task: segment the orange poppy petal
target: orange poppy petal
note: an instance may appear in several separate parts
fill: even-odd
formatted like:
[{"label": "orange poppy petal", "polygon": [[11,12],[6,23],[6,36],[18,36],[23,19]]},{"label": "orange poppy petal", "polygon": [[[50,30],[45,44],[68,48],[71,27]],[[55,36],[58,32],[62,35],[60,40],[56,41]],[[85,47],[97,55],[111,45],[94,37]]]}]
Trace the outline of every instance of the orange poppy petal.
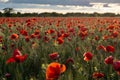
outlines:
[{"label": "orange poppy petal", "polygon": [[63,63],[61,66],[61,73],[65,72],[66,68],[66,67]]}]

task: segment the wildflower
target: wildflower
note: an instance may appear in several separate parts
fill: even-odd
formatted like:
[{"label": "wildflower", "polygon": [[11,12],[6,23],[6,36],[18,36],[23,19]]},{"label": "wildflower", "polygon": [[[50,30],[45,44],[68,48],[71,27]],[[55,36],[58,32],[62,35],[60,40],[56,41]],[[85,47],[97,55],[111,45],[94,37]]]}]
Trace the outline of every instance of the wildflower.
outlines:
[{"label": "wildflower", "polygon": [[113,46],[110,45],[106,46],[107,53],[108,52],[113,53],[115,50]]},{"label": "wildflower", "polygon": [[33,32],[30,36],[30,38],[35,38],[36,36]]},{"label": "wildflower", "polygon": [[72,58],[68,58],[66,61],[66,64],[70,63],[74,64],[74,60]]},{"label": "wildflower", "polygon": [[68,33],[64,33],[60,36],[64,37],[62,38],[69,37],[70,34]]},{"label": "wildflower", "polygon": [[5,76],[7,78],[8,78],[12,75],[10,73],[6,73]]},{"label": "wildflower", "polygon": [[11,28],[12,26],[12,24],[8,24],[8,28]]},{"label": "wildflower", "polygon": [[23,29],[24,30],[20,30],[20,34],[24,36],[28,36],[28,32],[27,31]]},{"label": "wildflower", "polygon": [[80,47],[76,47],[75,50],[75,51],[79,51],[80,49]]},{"label": "wildflower", "polygon": [[108,35],[104,35],[102,38],[104,40],[106,40],[110,37]]},{"label": "wildflower", "polygon": [[54,53],[49,54],[50,59],[54,60],[59,58],[59,56],[58,52],[54,52]]},{"label": "wildflower", "polygon": [[18,38],[18,34],[14,33],[10,36],[11,41],[12,40],[17,40]]},{"label": "wildflower", "polygon": [[106,58],[105,57],[104,63],[107,64],[113,64],[113,58],[114,57],[110,56]]},{"label": "wildflower", "polygon": [[44,42],[46,42],[46,43],[50,40],[49,37],[45,36],[43,38]]},{"label": "wildflower", "polygon": [[91,60],[93,56],[91,52],[86,52],[82,55],[84,56],[84,60],[87,61]]},{"label": "wildflower", "polygon": [[113,67],[115,71],[119,71],[120,73],[120,61],[116,61],[114,62],[113,63]]},{"label": "wildflower", "polygon": [[26,42],[29,42],[30,40],[29,36],[26,36],[25,39]]},{"label": "wildflower", "polygon": [[117,37],[119,33],[116,31],[115,31],[110,35],[114,38]]},{"label": "wildflower", "polygon": [[27,54],[23,55],[21,53],[18,49],[15,49],[13,53],[13,56],[8,59],[7,58],[6,64],[14,62],[20,62],[18,63],[25,61],[27,57]]},{"label": "wildflower", "polygon": [[103,78],[104,76],[104,74],[100,72],[94,72],[92,75],[92,77],[96,79]]},{"label": "wildflower", "polygon": [[2,50],[6,50],[6,48],[7,50],[6,45],[2,45]]},{"label": "wildflower", "polygon": [[69,27],[68,32],[74,32],[74,28],[70,28]]},{"label": "wildflower", "polygon": [[88,35],[88,32],[87,31],[83,32],[80,31],[78,34],[81,38],[83,38]]},{"label": "wildflower", "polygon": [[63,44],[64,42],[63,38],[61,37],[60,36],[57,40],[58,44]]},{"label": "wildflower", "polygon": [[112,25],[109,25],[107,28],[108,31],[109,29],[112,30],[116,27]]},{"label": "wildflower", "polygon": [[94,38],[96,41],[100,39],[98,38],[100,37],[96,36]]},{"label": "wildflower", "polygon": [[34,35],[39,35],[40,33],[40,32],[37,28],[34,32]]},{"label": "wildflower", "polygon": [[106,51],[106,47],[102,45],[98,45],[100,46],[97,46],[96,50],[99,50]]},{"label": "wildflower", "polygon": [[1,39],[4,37],[0,36],[0,44],[3,40]]},{"label": "wildflower", "polygon": [[57,62],[53,62],[49,64],[46,70],[46,80],[55,80],[53,79],[57,80],[59,77],[61,73],[65,72],[66,68],[66,67],[63,63],[61,66],[61,64]]},{"label": "wildflower", "polygon": [[44,33],[47,34],[51,34],[55,33],[55,30],[51,29],[48,30]]}]

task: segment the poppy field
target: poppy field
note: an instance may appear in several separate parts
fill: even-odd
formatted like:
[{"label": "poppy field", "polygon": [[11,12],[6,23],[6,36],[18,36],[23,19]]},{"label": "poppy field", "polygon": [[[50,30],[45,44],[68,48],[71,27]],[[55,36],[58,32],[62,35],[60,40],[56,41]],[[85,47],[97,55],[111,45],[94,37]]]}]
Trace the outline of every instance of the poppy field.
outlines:
[{"label": "poppy field", "polygon": [[88,17],[83,18],[77,17],[28,17],[17,18],[0,18],[0,80],[119,80],[120,78],[120,18],[112,17],[111,18],[105,17],[98,17],[100,18],[95,17],[87,18]]}]

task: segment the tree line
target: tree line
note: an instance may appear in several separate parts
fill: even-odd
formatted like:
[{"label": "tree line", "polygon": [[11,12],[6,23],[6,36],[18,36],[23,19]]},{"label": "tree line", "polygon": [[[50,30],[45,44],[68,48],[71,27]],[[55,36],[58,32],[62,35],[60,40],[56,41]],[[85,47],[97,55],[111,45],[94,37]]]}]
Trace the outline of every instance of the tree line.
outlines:
[{"label": "tree line", "polygon": [[0,13],[0,17],[120,17],[120,14],[110,13],[96,13],[98,12],[90,13],[67,13],[65,14],[53,12],[51,13],[46,12],[42,13],[28,13],[14,12],[14,9],[12,8],[4,8],[2,13],[1,11]]}]

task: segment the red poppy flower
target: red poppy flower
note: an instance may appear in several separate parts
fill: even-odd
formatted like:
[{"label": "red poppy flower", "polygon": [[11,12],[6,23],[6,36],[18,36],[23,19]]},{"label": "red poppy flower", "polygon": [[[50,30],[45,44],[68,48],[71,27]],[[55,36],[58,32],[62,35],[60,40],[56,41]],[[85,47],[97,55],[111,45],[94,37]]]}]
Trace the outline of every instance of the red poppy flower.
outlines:
[{"label": "red poppy flower", "polygon": [[107,64],[113,64],[113,58],[114,57],[110,56],[106,58],[105,57],[104,63]]},{"label": "red poppy flower", "polygon": [[28,36],[28,32],[25,30],[20,30],[20,34],[24,36]]},{"label": "red poppy flower", "polygon": [[69,23],[65,25],[67,26],[65,27],[70,28],[71,26],[71,24]]},{"label": "red poppy flower", "polygon": [[113,53],[115,50],[113,46],[109,45],[107,46],[106,47],[107,52],[109,52]]},{"label": "red poppy flower", "polygon": [[117,37],[119,33],[117,32],[119,31],[115,31],[110,35],[114,38]]},{"label": "red poppy flower", "polygon": [[92,75],[92,77],[96,79],[101,78],[105,77],[104,76],[104,74],[100,72],[94,72]]},{"label": "red poppy flower", "polygon": [[98,45],[100,46],[96,46],[98,47],[95,49],[100,50],[106,51],[106,47],[102,45]]},{"label": "red poppy flower", "polygon": [[55,62],[53,62],[49,64],[46,70],[46,80],[57,80],[59,77],[61,73],[65,72],[66,68],[66,66],[64,64],[60,65],[62,64]]},{"label": "red poppy flower", "polygon": [[98,38],[100,37],[96,36],[94,38],[96,41],[100,39]]},{"label": "red poppy flower", "polygon": [[36,36],[40,34],[40,32],[37,28],[34,32],[34,33]]},{"label": "red poppy flower", "polygon": [[106,40],[110,37],[108,35],[104,35],[102,38],[104,40]]},{"label": "red poppy flower", "polygon": [[8,24],[8,27],[11,28],[12,26],[12,24]]},{"label": "red poppy flower", "polygon": [[18,38],[18,34],[14,33],[10,36],[11,41],[12,40],[17,40]]},{"label": "red poppy flower", "polygon": [[80,31],[84,32],[88,30],[86,27],[82,26],[80,27]]},{"label": "red poppy flower", "polygon": [[66,64],[70,63],[74,64],[74,60],[72,58],[68,58],[66,61]]},{"label": "red poppy flower", "polygon": [[120,61],[116,61],[114,62],[113,63],[113,67],[115,71],[119,71],[120,73]]},{"label": "red poppy flower", "polygon": [[25,39],[26,42],[29,42],[30,40],[29,36],[26,36]]},{"label": "red poppy flower", "polygon": [[0,42],[2,42],[2,38],[4,37],[0,36]]},{"label": "red poppy flower", "polygon": [[25,24],[29,27],[32,25],[30,24],[32,23],[28,22]]},{"label": "red poppy flower", "polygon": [[36,36],[33,32],[30,36],[30,38],[35,38]]},{"label": "red poppy flower", "polygon": [[80,49],[80,47],[76,47],[75,50],[75,51],[79,51]]},{"label": "red poppy flower", "polygon": [[91,52],[86,52],[82,55],[84,56],[84,60],[87,61],[91,60],[93,56]]},{"label": "red poppy flower", "polygon": [[74,28],[70,28],[69,27],[68,32],[74,32]]},{"label": "red poppy flower", "polygon": [[23,55],[21,53],[18,49],[15,49],[13,53],[13,56],[9,58],[6,62],[6,64],[14,62],[22,62],[26,60],[27,56],[27,54]]},{"label": "red poppy flower", "polygon": [[50,29],[46,31],[45,34],[53,34],[55,31],[56,30]]},{"label": "red poppy flower", "polygon": [[46,43],[50,40],[49,37],[45,36],[43,38],[44,42],[46,42]]},{"label": "red poppy flower", "polygon": [[69,37],[69,33],[64,33],[60,36],[64,38],[66,37]]},{"label": "red poppy flower", "polygon": [[61,37],[60,36],[57,40],[58,44],[63,44],[64,42],[63,38]]},{"label": "red poppy flower", "polygon": [[109,29],[112,30],[116,27],[112,25],[109,25],[107,28],[108,31]]},{"label": "red poppy flower", "polygon": [[53,59],[58,59],[59,57],[59,56],[58,52],[54,52],[54,53],[49,54],[50,59],[55,60]]},{"label": "red poppy flower", "polygon": [[88,32],[87,31],[81,32],[82,31],[78,32],[78,34],[80,37],[84,37],[88,35]]}]

